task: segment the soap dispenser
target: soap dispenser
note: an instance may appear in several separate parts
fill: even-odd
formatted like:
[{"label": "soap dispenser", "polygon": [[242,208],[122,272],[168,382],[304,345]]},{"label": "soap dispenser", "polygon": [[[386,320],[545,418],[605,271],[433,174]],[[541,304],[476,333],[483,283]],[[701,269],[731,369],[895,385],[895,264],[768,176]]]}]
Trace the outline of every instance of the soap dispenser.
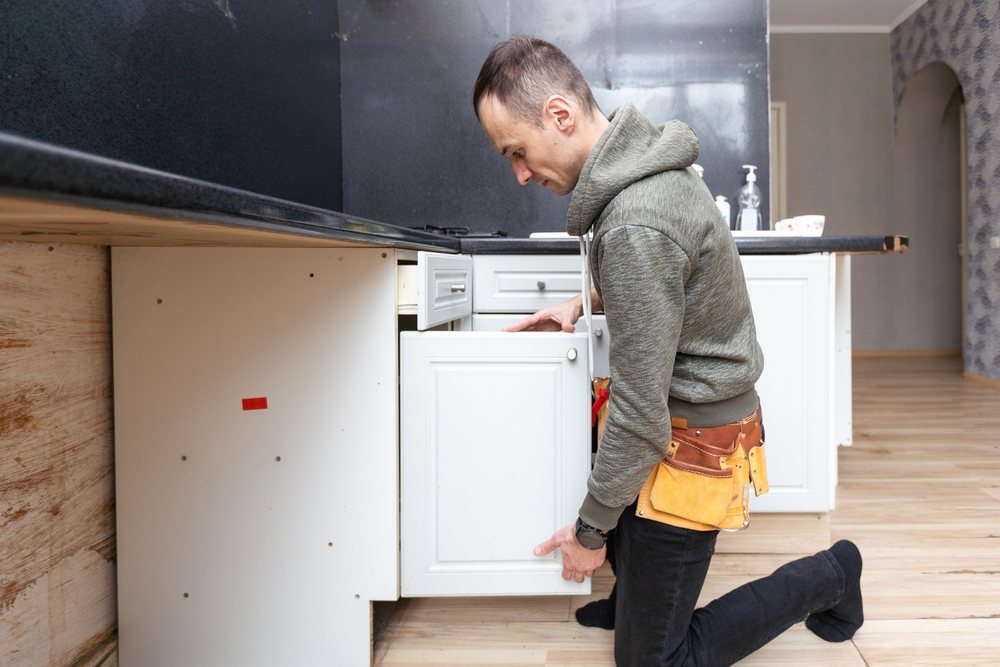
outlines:
[{"label": "soap dispenser", "polygon": [[761,199],[761,190],[756,184],[756,165],[743,165],[743,168],[748,170],[745,185],[740,189],[737,200],[738,209],[736,229],[742,231],[754,231],[762,229],[761,219],[759,211]]},{"label": "soap dispenser", "polygon": [[715,197],[716,205],[720,213],[726,224],[727,228],[731,228],[731,213],[730,209],[731,207],[725,196],[719,195]]}]

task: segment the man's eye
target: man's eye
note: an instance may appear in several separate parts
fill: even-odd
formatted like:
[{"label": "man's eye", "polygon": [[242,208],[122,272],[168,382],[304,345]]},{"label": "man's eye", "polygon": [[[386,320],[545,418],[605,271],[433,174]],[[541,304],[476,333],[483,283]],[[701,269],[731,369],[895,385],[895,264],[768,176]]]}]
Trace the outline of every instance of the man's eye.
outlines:
[{"label": "man's eye", "polygon": [[512,157],[520,159],[524,159],[524,152],[521,150],[517,150],[512,153]]}]

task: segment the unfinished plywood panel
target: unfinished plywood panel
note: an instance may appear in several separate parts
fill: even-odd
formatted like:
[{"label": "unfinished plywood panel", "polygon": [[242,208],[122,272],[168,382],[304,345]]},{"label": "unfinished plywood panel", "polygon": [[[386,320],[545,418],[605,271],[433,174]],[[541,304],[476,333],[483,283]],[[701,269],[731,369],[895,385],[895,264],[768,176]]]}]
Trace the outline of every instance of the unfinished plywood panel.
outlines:
[{"label": "unfinished plywood panel", "polygon": [[0,242],[0,509],[0,665],[49,665],[92,664],[112,641],[116,621],[115,600],[113,460],[110,363],[109,250],[101,247]]}]

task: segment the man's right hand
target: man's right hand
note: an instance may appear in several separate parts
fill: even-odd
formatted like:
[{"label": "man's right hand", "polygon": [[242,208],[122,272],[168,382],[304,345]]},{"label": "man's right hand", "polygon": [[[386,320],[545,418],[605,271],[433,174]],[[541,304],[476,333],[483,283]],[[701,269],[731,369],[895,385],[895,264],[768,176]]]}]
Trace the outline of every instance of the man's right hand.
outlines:
[{"label": "man's right hand", "polygon": [[504,328],[503,331],[510,332],[527,331],[546,332],[555,332],[562,331],[570,333],[575,332],[575,323],[582,314],[582,298],[578,295],[562,303],[539,311],[510,326]]}]

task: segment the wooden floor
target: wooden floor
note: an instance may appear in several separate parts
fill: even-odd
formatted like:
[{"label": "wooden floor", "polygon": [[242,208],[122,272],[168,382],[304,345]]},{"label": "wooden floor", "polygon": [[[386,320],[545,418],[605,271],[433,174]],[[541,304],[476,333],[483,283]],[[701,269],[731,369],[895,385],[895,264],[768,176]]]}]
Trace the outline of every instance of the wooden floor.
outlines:
[{"label": "wooden floor", "polygon": [[[1000,666],[1000,389],[963,379],[958,358],[866,358],[855,360],[854,447],[841,449],[837,509],[828,515],[757,515],[748,532],[722,536],[702,597],[704,603],[739,584],[770,572],[786,560],[819,550],[838,538],[848,537],[860,545],[865,561],[862,583],[867,621],[851,643],[828,644],[799,624],[739,664],[744,667],[785,665],[799,667],[913,665]],[[379,611],[375,647],[375,663],[384,667],[447,665],[534,667],[562,665],[613,666],[612,632],[578,626],[571,612],[587,600],[607,595],[613,580],[606,568],[595,577],[592,597],[407,599]]]}]

